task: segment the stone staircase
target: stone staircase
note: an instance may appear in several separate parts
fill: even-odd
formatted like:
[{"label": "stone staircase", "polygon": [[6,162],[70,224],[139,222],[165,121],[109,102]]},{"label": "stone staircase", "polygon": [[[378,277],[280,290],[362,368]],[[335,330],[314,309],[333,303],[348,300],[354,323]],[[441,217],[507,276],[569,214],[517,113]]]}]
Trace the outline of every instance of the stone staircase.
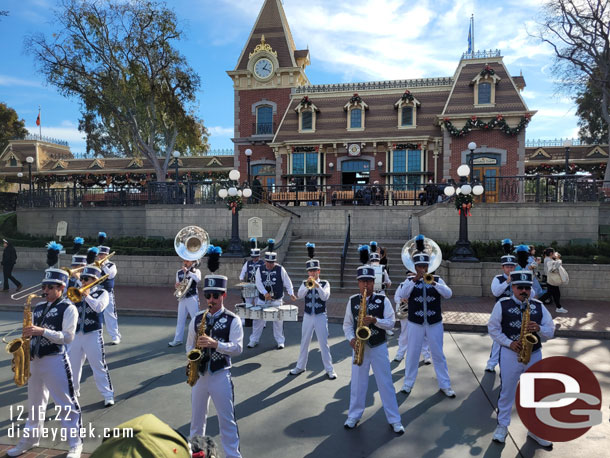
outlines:
[{"label": "stone staircase", "polygon": [[[343,247],[343,240],[326,240],[322,241],[299,239],[292,239],[282,264],[289,275],[295,287],[295,294],[301,282],[307,277],[305,269],[306,261],[309,259],[305,245],[308,241],[315,243],[315,258],[320,260],[321,266],[321,278],[330,281],[333,297],[340,296],[348,297],[358,291],[356,276],[356,270],[361,264],[359,260],[358,246],[371,241],[355,240],[349,244],[345,267],[344,282],[344,288],[340,287],[341,254]],[[385,247],[388,252],[388,266],[392,283],[390,290],[390,297],[393,297],[394,292],[399,283],[405,279],[405,270],[401,260],[400,253],[405,241],[397,240],[377,240],[380,247]]]}]

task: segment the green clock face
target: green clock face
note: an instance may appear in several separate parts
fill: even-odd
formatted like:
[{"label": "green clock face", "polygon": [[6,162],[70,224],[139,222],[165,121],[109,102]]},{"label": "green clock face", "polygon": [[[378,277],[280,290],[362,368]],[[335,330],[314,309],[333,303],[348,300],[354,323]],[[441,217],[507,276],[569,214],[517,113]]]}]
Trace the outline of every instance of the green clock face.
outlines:
[{"label": "green clock face", "polygon": [[266,79],[272,74],[273,70],[273,63],[269,59],[265,58],[261,58],[254,64],[254,72],[256,76],[262,79]]}]

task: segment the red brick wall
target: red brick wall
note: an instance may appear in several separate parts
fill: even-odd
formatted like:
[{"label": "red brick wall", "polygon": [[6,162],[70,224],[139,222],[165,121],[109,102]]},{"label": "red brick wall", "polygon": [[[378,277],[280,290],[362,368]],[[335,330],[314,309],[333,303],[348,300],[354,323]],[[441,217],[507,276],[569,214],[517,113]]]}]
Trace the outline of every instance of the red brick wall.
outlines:
[{"label": "red brick wall", "polygon": [[450,173],[452,178],[458,181],[457,169],[461,164],[461,152],[468,149],[468,144],[474,141],[479,147],[483,145],[490,148],[495,148],[502,149],[507,151],[506,160],[506,164],[500,166],[499,175],[504,176],[513,176],[518,175],[518,136],[513,136],[507,135],[497,129],[491,131],[474,130],[462,137],[452,137],[451,146],[451,162]]}]

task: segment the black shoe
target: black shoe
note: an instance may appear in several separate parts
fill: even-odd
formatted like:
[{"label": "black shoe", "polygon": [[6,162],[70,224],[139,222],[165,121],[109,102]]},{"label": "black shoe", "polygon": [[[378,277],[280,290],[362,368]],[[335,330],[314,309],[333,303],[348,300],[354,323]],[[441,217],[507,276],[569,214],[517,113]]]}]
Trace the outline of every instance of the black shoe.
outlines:
[{"label": "black shoe", "polygon": [[9,292],[9,289],[3,289],[2,292],[7,293]]},{"label": "black shoe", "polygon": [[22,290],[23,289],[23,285],[19,285],[16,289],[16,292],[18,292]]}]

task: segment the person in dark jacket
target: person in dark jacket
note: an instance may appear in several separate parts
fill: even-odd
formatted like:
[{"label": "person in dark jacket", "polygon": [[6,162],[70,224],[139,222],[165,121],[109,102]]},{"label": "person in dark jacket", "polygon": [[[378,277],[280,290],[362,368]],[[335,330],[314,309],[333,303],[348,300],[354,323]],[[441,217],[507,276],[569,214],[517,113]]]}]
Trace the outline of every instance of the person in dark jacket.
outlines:
[{"label": "person in dark jacket", "polygon": [[16,263],[17,257],[16,251],[14,247],[5,239],[3,239],[3,243],[4,249],[2,259],[3,272],[4,274],[3,292],[9,292],[9,279],[16,285],[18,291],[22,289],[22,284],[16,278],[12,276],[12,271]]}]

